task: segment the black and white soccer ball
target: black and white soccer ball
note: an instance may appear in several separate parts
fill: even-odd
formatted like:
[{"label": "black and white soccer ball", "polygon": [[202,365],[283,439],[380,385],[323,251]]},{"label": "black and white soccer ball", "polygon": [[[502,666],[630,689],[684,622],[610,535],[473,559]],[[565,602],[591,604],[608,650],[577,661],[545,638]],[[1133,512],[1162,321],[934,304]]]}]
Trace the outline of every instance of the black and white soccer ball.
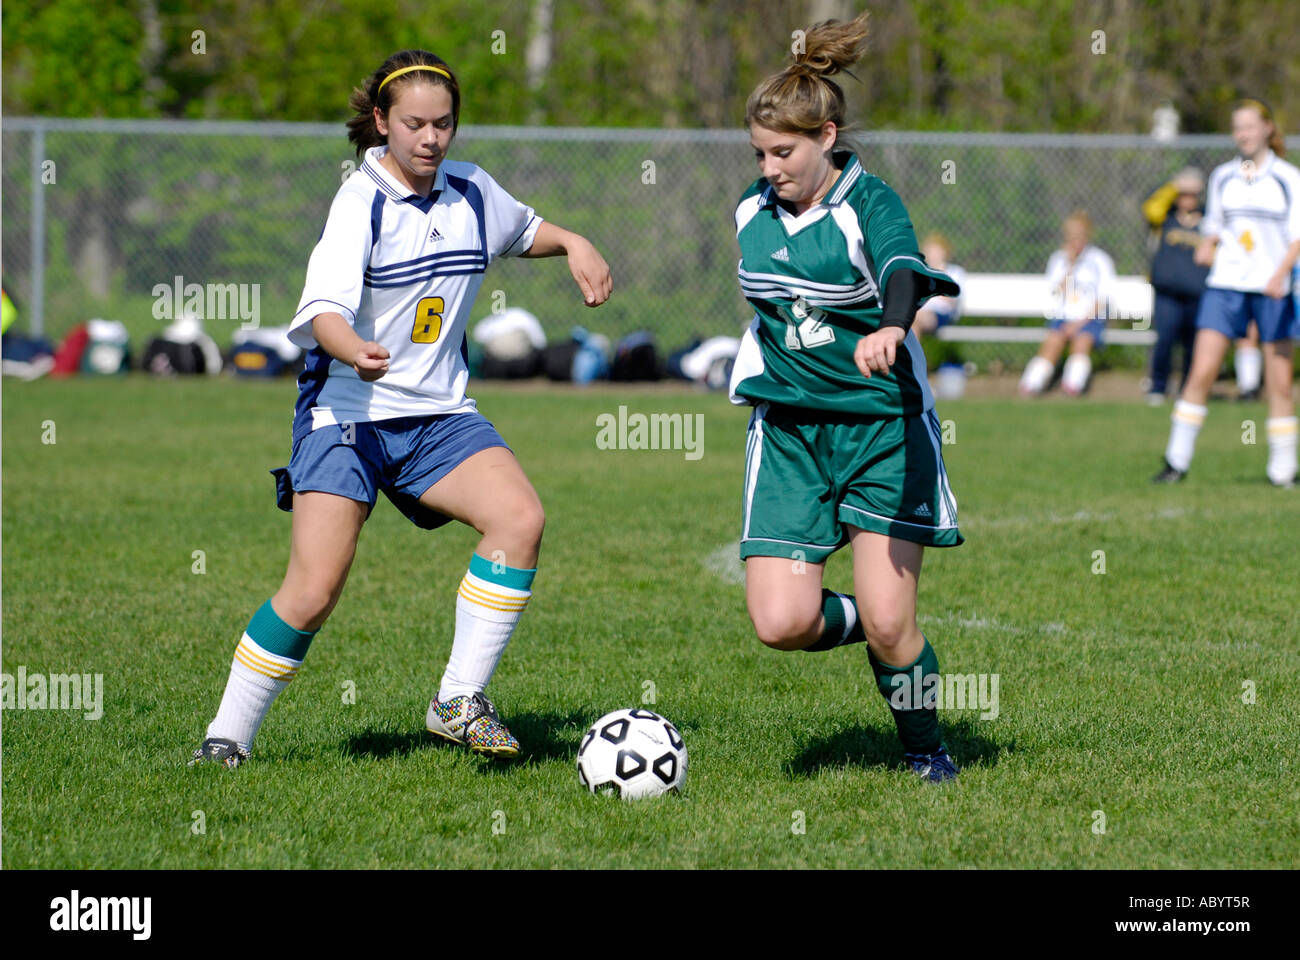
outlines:
[{"label": "black and white soccer ball", "polygon": [[577,762],[580,783],[592,793],[611,793],[627,800],[680,791],[685,781],[688,759],[683,739],[674,725],[663,717],[647,709],[620,709],[602,716],[586,732],[579,747]]}]

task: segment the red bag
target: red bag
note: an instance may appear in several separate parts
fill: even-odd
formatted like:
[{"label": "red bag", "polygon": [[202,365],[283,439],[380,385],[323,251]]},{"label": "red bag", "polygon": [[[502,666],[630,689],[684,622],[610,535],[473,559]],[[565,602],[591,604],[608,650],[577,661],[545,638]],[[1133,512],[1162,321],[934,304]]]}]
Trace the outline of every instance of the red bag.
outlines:
[{"label": "red bag", "polygon": [[67,334],[54,355],[54,365],[49,376],[56,377],[65,377],[77,374],[80,368],[81,358],[87,347],[89,340],[88,326],[84,323],[75,327]]}]

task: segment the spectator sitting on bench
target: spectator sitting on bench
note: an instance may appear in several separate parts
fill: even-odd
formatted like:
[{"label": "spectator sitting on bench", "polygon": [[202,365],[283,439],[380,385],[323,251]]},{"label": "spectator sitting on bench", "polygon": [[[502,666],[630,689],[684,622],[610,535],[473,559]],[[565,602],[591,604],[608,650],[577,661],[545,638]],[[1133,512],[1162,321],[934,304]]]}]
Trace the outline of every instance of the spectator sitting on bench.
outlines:
[{"label": "spectator sitting on bench", "polygon": [[1022,396],[1040,395],[1050,384],[1058,361],[1067,343],[1071,349],[1061,379],[1062,393],[1079,396],[1086,389],[1092,370],[1091,353],[1093,347],[1102,345],[1108,296],[1116,277],[1111,256],[1089,243],[1092,222],[1084,210],[1075,210],[1063,222],[1063,246],[1050,257],[1046,270],[1049,289],[1048,332],[1039,353],[1026,366],[1019,387]]},{"label": "spectator sitting on bench", "polygon": [[[940,327],[956,322],[961,313],[961,298],[937,296],[930,299],[917,311],[912,328],[918,335],[934,333]],[[951,247],[946,237],[938,232],[930,232],[921,242],[920,251],[929,266],[946,273],[964,290],[966,274],[962,268],[949,262]]]}]

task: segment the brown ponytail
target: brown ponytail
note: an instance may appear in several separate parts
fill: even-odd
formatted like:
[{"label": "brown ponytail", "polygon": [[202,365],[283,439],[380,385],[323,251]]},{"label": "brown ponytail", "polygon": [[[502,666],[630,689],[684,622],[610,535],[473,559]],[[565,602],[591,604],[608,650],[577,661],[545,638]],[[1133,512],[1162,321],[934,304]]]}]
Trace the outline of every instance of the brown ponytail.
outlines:
[{"label": "brown ponytail", "polygon": [[839,85],[828,78],[856,63],[866,51],[869,13],[865,11],[851,21],[843,22],[831,20],[820,23],[809,29],[803,39],[803,50],[793,54],[793,61],[783,70],[764,79],[750,96],[746,106],[745,127],[756,125],[779,132],[818,137],[826,121],[833,122],[840,131],[846,127],[844,95]]},{"label": "brown ponytail", "polygon": [[[432,53],[422,50],[404,50],[390,56],[361,86],[354,89],[349,99],[349,107],[355,115],[347,121],[349,139],[356,147],[358,155],[370,147],[386,145],[387,137],[379,133],[374,118],[374,107],[378,108],[386,116],[400,93],[408,84],[431,83],[447,87],[452,99],[453,131],[458,127],[460,106],[460,89],[454,74],[444,60]],[[414,66],[437,67],[446,74],[432,70],[413,70],[384,83],[395,71]]]}]

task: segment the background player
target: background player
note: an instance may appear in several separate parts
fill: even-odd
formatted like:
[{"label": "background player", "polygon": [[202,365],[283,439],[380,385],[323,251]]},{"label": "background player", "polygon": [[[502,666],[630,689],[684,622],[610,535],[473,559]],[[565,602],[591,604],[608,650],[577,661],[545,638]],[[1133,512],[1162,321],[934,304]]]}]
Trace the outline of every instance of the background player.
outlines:
[{"label": "background player", "polygon": [[[924,701],[912,678],[938,676],[937,655],[916,624],[916,598],[924,545],[953,546],[961,543],[921,347],[909,327],[920,304],[933,295],[958,296],[957,285],[921,260],[909,216],[892,188],[865,171],[852,151],[837,148],[845,120],[843,91],[828,77],[859,60],[867,40],[867,13],[847,23],[825,22],[807,31],[805,50],[784,70],[765,79],[749,97],[745,120],[762,176],[743,195],[735,212],[742,291],[756,311],[732,370],[732,402],[752,404],[745,478],[742,541],[748,611],[760,641],[775,649],[821,651],[866,640],[878,689],[889,702],[907,761],[916,773],[932,782],[952,779],[958,773],[940,733],[933,701]],[[825,560],[845,543],[852,544],[856,597],[821,588]]]},{"label": "background player", "polygon": [[[352,95],[349,134],[364,162],[339,189],[308,267],[305,290],[289,337],[311,352],[299,385],[291,463],[276,474],[278,504],[293,513],[290,560],[282,586],[254,615],[238,645],[221,705],[193,762],[208,760],[234,767],[248,758],[255,734],[276,696],[296,674],[312,640],[340,598],[363,524],[381,491],[415,524],[429,530],[456,518],[483,534],[458,592],[451,656],[425,720],[429,731],[492,757],[516,757],[520,748],[483,692],[531,595],[544,519],[538,496],[502,438],[466,396],[465,327],[486,268],[495,257],[564,255],[589,307],[606,301],[612,287],[606,263],[586,239],[543,221],[476,166],[445,159],[459,121],[460,89],[446,62],[423,50],[395,53]],[[425,583],[414,569],[391,572],[401,590]]]},{"label": "background player", "polygon": [[1048,332],[1038,354],[1026,365],[1020,384],[1021,395],[1040,395],[1050,383],[1059,357],[1068,343],[1071,350],[1061,377],[1061,392],[1078,396],[1086,389],[1092,370],[1091,353],[1093,346],[1102,346],[1108,300],[1115,278],[1115,270],[1111,256],[1089,243],[1092,227],[1087,211],[1075,210],[1063,222],[1063,246],[1050,256],[1046,270],[1049,287]]},{"label": "background player", "polygon": [[1200,227],[1204,237],[1196,252],[1197,263],[1212,266],[1199,307],[1192,370],[1173,411],[1164,467],[1153,479],[1157,482],[1177,482],[1184,477],[1192,461],[1196,438],[1207,412],[1208,396],[1232,339],[1242,337],[1251,318],[1257,323],[1264,356],[1264,375],[1269,415],[1267,476],[1274,485],[1292,486],[1297,473],[1297,425],[1292,397],[1294,304],[1290,295],[1291,274],[1300,253],[1300,169],[1282,159],[1285,148],[1269,107],[1257,100],[1241,100],[1232,111],[1232,130],[1240,155],[1215,168],[1209,180],[1206,215]]},{"label": "background player", "polygon": [[1154,191],[1142,205],[1142,211],[1154,231],[1155,248],[1150,271],[1150,278],[1154,293],[1153,323],[1157,338],[1150,360],[1148,402],[1155,406],[1164,402],[1175,344],[1181,346],[1181,369],[1180,388],[1185,383],[1190,366],[1195,334],[1195,319],[1208,270],[1194,262],[1194,253],[1202,238],[1198,229],[1203,216],[1201,196],[1205,186],[1204,176],[1198,168],[1188,167],[1181,171],[1168,183]]}]

